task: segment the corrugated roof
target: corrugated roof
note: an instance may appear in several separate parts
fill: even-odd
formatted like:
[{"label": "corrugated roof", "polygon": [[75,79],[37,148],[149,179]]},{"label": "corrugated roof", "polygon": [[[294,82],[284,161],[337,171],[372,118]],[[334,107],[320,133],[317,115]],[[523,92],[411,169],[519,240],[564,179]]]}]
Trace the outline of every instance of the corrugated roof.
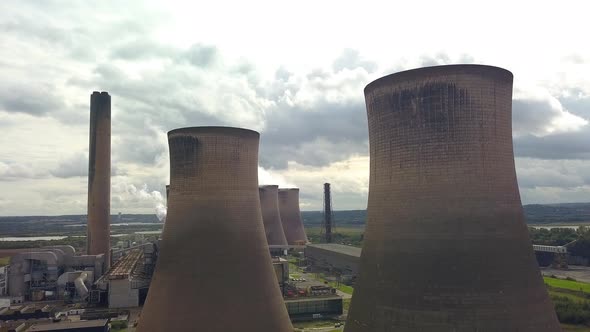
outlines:
[{"label": "corrugated roof", "polygon": [[104,327],[108,323],[108,319],[100,319],[98,320],[83,321],[69,322],[63,322],[47,324],[40,324],[31,326],[26,332],[41,331],[53,331],[63,329],[87,328],[92,327]]},{"label": "corrugated roof", "polygon": [[361,255],[362,248],[338,244],[330,243],[324,243],[320,244],[309,244],[308,247],[312,248],[316,248],[325,250],[332,251],[346,255],[357,257],[360,257]]}]

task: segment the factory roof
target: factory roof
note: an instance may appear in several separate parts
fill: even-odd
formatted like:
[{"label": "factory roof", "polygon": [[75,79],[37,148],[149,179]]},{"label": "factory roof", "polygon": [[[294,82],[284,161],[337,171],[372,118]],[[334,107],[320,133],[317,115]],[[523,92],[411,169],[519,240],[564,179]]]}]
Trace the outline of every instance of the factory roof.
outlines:
[{"label": "factory roof", "polygon": [[304,297],[292,298],[284,298],[284,301],[289,303],[296,302],[312,302],[324,300],[342,300],[342,297],[337,295],[327,295],[323,296]]},{"label": "factory roof", "polygon": [[118,279],[124,279],[128,278],[133,273],[134,269],[138,263],[143,257],[143,251],[138,249],[133,249],[125,256],[119,260],[109,269],[105,275],[106,279],[111,279],[109,280]]},{"label": "factory roof", "polygon": [[306,247],[311,248],[316,248],[335,252],[347,255],[356,257],[360,257],[361,255],[362,248],[361,248],[339,244],[329,243],[324,243],[320,244],[310,244]]},{"label": "factory roof", "polygon": [[68,322],[64,322],[45,324],[40,324],[31,326],[26,332],[41,331],[45,331],[68,330],[66,329],[77,330],[82,328],[101,327],[106,326],[109,320],[105,319],[100,319],[96,320],[84,321]]}]

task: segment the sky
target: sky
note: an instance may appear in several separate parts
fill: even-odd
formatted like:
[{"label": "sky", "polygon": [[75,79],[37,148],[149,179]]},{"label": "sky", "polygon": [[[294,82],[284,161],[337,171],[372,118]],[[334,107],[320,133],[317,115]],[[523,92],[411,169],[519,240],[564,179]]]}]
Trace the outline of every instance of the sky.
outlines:
[{"label": "sky", "polygon": [[365,209],[368,195],[368,138],[363,89],[370,81],[394,72],[424,66],[463,63],[476,63],[503,67],[514,73],[513,132],[518,180],[523,203],[590,202],[590,44],[588,40],[590,3],[586,1],[402,1],[204,1],[46,1],[9,0],[0,2],[0,215],[51,215],[86,213],[89,121],[89,102],[92,91],[108,91],[112,97],[112,213],[155,213],[169,178],[167,131],[181,127],[217,125],[242,127],[260,131],[259,183],[300,187],[302,210],[322,210],[322,183],[332,182],[334,210]]}]

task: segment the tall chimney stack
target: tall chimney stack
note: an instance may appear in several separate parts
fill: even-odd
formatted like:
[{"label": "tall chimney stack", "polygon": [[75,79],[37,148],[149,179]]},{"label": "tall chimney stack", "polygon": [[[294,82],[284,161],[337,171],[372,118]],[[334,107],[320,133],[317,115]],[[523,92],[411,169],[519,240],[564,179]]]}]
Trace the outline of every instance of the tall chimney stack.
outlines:
[{"label": "tall chimney stack", "polygon": [[289,332],[293,331],[274,271],[264,231],[258,189],[258,155],[259,133],[250,130],[225,127],[196,127],[172,130],[168,133],[170,156],[170,195],[166,225],[163,231],[160,253],[137,332],[188,331],[227,332],[232,331],[257,332]]},{"label": "tall chimney stack", "polygon": [[100,92],[94,91],[91,96],[90,109],[89,165],[88,180],[87,254],[91,255],[104,254],[106,262],[106,268],[110,267],[110,209],[111,169],[111,98],[107,92]]}]

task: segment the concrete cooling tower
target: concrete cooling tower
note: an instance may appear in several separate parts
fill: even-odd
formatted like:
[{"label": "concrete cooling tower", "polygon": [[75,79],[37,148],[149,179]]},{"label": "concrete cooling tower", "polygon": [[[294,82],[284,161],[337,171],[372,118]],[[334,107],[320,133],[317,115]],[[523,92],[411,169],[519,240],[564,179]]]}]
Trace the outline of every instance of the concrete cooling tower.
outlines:
[{"label": "concrete cooling tower", "polygon": [[216,332],[239,331],[249,332],[272,331],[293,331],[272,265],[269,249],[266,242],[260,206],[257,174],[259,133],[245,129],[222,127],[196,127],[173,130],[168,133],[170,154],[170,195],[166,225],[163,232],[160,253],[138,328],[138,332],[155,331],[199,331]]},{"label": "concrete cooling tower", "polygon": [[259,187],[259,192],[261,207],[261,209],[267,241],[269,245],[284,246],[288,246],[280,217],[278,201],[278,185],[265,185]]},{"label": "concrete cooling tower", "polygon": [[415,69],[383,77],[369,84],[365,89],[370,145],[370,180],[367,224],[357,280],[345,332],[428,331],[561,331],[536,262],[524,218],[516,177],[512,141],[511,112],[513,75],[505,69],[478,65],[455,65]]},{"label": "concrete cooling tower", "polygon": [[279,208],[281,220],[286,238],[289,245],[302,245],[308,242],[302,221],[299,204],[299,188],[287,188],[285,189],[279,189],[278,192]]},{"label": "concrete cooling tower", "polygon": [[91,255],[105,254],[106,268],[110,267],[110,212],[111,160],[111,98],[107,92],[95,92],[91,94],[90,113],[89,165],[88,180],[88,200],[87,211],[88,215],[87,228],[87,253]]}]

